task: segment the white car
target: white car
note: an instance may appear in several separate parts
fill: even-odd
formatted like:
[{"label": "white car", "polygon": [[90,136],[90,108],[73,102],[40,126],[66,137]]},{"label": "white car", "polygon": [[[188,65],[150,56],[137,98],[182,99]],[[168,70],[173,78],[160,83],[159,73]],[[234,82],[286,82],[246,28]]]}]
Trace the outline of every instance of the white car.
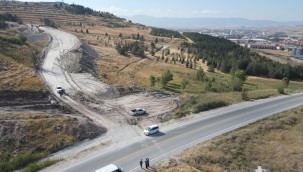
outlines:
[{"label": "white car", "polygon": [[56,89],[57,93],[59,94],[63,94],[65,91],[61,86],[57,86]]},{"label": "white car", "polygon": [[156,125],[152,125],[148,127],[144,130],[144,133],[146,136],[151,135],[157,133],[159,133],[159,126],[155,124]]},{"label": "white car", "polygon": [[111,165],[108,165],[102,168],[95,171],[96,172],[123,172],[125,171],[121,168],[113,164],[109,164]]},{"label": "white car", "polygon": [[133,115],[141,115],[146,114],[146,110],[142,108],[136,108],[130,111],[134,112],[133,113]]}]

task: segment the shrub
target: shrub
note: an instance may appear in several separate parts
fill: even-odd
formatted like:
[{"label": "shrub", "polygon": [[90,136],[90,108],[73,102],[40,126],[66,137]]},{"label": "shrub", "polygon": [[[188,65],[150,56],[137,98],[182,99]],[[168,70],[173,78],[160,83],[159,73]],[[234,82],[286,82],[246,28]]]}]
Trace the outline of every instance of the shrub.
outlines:
[{"label": "shrub", "polygon": [[44,18],[43,21],[45,25],[50,27],[57,28],[58,28],[55,22],[50,19],[46,18]]},{"label": "shrub", "polygon": [[36,172],[42,169],[52,165],[59,161],[60,160],[47,160],[42,162],[36,163],[31,164],[22,171],[24,172]]},{"label": "shrub", "polygon": [[248,101],[249,99],[248,95],[246,90],[244,89],[241,94],[242,101],[243,100]]},{"label": "shrub", "polygon": [[10,159],[11,160],[5,160],[0,162],[0,171],[8,171],[6,172],[12,171],[26,167],[27,165],[40,159],[48,155],[48,152],[44,152],[42,153],[28,153],[20,154],[15,157]]},{"label": "shrub", "polygon": [[284,87],[283,86],[279,86],[277,89],[278,93],[283,94],[284,94]]},{"label": "shrub", "polygon": [[18,37],[21,42],[24,43],[28,40],[27,39],[26,35],[20,34],[19,33]]},{"label": "shrub", "polygon": [[223,101],[212,101],[214,102],[210,102],[202,103],[195,107],[195,110],[194,108],[193,113],[196,113],[209,110],[212,109],[213,109],[226,106],[229,104]]}]

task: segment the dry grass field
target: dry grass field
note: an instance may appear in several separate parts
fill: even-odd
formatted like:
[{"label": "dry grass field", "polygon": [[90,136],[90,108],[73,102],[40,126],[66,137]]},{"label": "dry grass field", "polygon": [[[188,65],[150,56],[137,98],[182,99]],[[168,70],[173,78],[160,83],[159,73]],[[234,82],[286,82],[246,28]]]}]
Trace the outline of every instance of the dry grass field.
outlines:
[{"label": "dry grass field", "polygon": [[[96,26],[92,27],[86,26],[79,27],[67,26],[62,27],[71,32],[79,37],[85,42],[92,46],[100,55],[99,61],[97,61],[100,79],[119,88],[128,88],[137,87],[149,90],[157,90],[166,91],[180,97],[185,104],[191,104],[176,110],[173,114],[176,113],[182,115],[172,115],[171,117],[176,118],[190,114],[199,103],[210,103],[219,101],[223,101],[223,104],[231,104],[243,101],[241,96],[241,92],[235,92],[230,90],[231,75],[215,70],[215,73],[207,72],[207,64],[198,60],[193,68],[187,68],[180,61],[172,62],[172,57],[178,58],[180,54],[180,44],[187,40],[181,39],[176,39],[164,38],[163,42],[161,37],[156,37],[149,34],[150,29],[140,26],[135,26],[123,28],[110,28],[103,26]],[[156,39],[161,40],[155,46],[160,49],[163,47],[170,50],[170,54],[166,55],[162,60],[162,51],[157,51],[154,56],[145,51],[146,56],[145,58],[134,56],[129,53],[125,56],[119,54],[115,48],[116,43],[135,40],[130,39],[131,35],[139,33],[145,37],[144,43],[149,48],[152,41]],[[282,84],[281,80],[256,77],[249,77],[242,87],[247,90],[247,95],[249,100],[253,100],[271,97],[279,95],[277,88]],[[151,89],[149,77],[152,76],[159,77],[166,70],[170,70],[173,75],[173,79],[164,89],[157,85]],[[295,82],[291,81],[289,87],[284,90],[286,94],[296,93],[302,91],[303,82]],[[211,90],[206,90],[210,83],[206,81],[201,82],[196,79],[196,73],[199,68],[203,69],[206,75],[211,81]],[[182,82],[185,80],[189,82],[185,89],[182,89]],[[194,97],[198,104],[192,104],[190,97]],[[185,53],[183,55],[186,59],[194,55]],[[279,52],[281,56],[286,54],[283,52]],[[118,36],[122,33],[122,38]],[[215,97],[221,97],[218,99]],[[80,31],[82,29],[83,33]]]},{"label": "dry grass field", "polygon": [[[99,127],[84,119],[62,115],[51,115],[36,111],[37,112],[22,112],[6,114],[0,114],[0,135],[1,133],[0,142],[0,171],[13,171],[24,167],[48,155],[48,154],[56,152],[66,147],[86,139],[90,139],[96,137],[107,130]],[[48,162],[47,166],[53,163]]]},{"label": "dry grass field", "polygon": [[303,38],[303,26],[294,26],[292,27],[277,27],[265,28],[261,29],[262,31],[269,32],[269,34],[273,34],[277,32],[283,32],[287,34],[288,36],[293,37]]},{"label": "dry grass field", "polygon": [[276,61],[280,63],[285,64],[297,65],[299,64],[291,60],[290,56],[290,52],[283,51],[279,50],[260,49],[251,49],[252,51],[257,53],[262,56],[264,56],[274,61]]},{"label": "dry grass field", "polygon": [[[13,90],[17,91],[19,90],[42,91],[46,91],[42,81],[38,77],[35,71],[35,67],[36,61],[39,55],[39,54],[46,45],[47,41],[41,42],[36,42],[31,44],[27,43],[20,45],[10,43],[5,41],[1,41],[0,54],[0,90]],[[17,28],[12,28],[10,29],[0,30],[0,37],[4,37],[9,39],[13,39],[19,34],[15,33]]]},{"label": "dry grass field", "polygon": [[176,156],[176,159],[171,159],[170,163],[163,164],[155,171],[164,172],[181,172],[185,171],[200,172],[217,172],[232,171],[236,172],[245,171],[253,171],[260,165],[268,171],[289,171],[298,172],[303,171],[303,166],[302,162],[303,156],[303,150],[302,146],[303,140],[302,134],[303,128],[303,106],[292,110],[287,111],[261,121],[256,122],[246,127],[228,133],[196,146],[185,151]]},{"label": "dry grass field", "polygon": [[[137,86],[141,87],[148,88],[147,80],[149,79],[150,75],[160,75],[165,69],[169,69],[176,68],[176,65],[168,64],[160,62],[157,62],[156,57],[161,55],[161,51],[155,54],[155,56],[151,56],[148,51],[145,52],[147,56],[146,58],[142,58],[134,56],[130,54],[127,56],[120,55],[115,48],[116,43],[120,42],[129,41],[135,41],[128,38],[134,34],[139,34],[144,36],[146,46],[150,46],[151,42],[157,38],[161,40],[156,46],[160,48],[164,46],[169,46],[172,52],[177,51],[177,47],[185,40],[175,39],[163,38],[163,42],[162,38],[149,35],[150,29],[146,27],[142,26],[134,26],[129,27],[125,28],[110,28],[103,26],[97,26],[91,27],[87,26],[83,27],[65,26],[63,28],[71,32],[81,38],[96,50],[100,54],[100,58],[97,62],[100,76],[105,82],[109,83],[118,87],[130,87]],[[122,38],[119,37],[120,32],[122,34]],[[88,28],[89,34],[85,33]],[[82,29],[84,33],[81,32],[81,28]]]}]

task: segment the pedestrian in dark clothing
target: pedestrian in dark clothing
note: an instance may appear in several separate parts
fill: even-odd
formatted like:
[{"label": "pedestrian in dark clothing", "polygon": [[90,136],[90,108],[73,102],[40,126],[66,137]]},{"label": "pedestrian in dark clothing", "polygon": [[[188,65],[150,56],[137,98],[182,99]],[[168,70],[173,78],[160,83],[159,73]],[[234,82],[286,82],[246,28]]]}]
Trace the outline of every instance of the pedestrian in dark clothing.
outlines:
[{"label": "pedestrian in dark clothing", "polygon": [[145,162],[145,166],[147,170],[148,168],[148,162],[146,158]]},{"label": "pedestrian in dark clothing", "polygon": [[142,170],[143,161],[142,158],[140,161],[140,166]]},{"label": "pedestrian in dark clothing", "polygon": [[149,167],[149,158],[146,158],[147,167]]}]

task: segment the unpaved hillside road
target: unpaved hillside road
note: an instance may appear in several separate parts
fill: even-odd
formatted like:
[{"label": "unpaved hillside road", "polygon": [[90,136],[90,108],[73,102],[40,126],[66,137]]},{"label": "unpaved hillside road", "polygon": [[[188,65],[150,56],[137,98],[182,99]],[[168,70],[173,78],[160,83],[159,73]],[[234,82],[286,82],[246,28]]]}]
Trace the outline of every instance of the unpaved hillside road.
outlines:
[{"label": "unpaved hillside road", "polygon": [[[92,75],[81,70],[80,61],[82,54],[81,41],[75,36],[69,33],[60,30],[43,27],[41,29],[45,31],[52,38],[50,43],[46,50],[46,54],[40,72],[41,76],[50,89],[60,100],[69,105],[83,115],[89,118],[96,123],[107,128],[108,132],[103,136],[90,141],[86,141],[63,150],[55,154],[50,158],[62,158],[67,160],[74,159],[81,153],[86,153],[94,149],[103,149],[109,145],[114,147],[117,144],[126,144],[130,141],[140,138],[143,134],[142,129],[151,124],[157,116],[173,110],[176,106],[175,99],[168,95],[161,94],[141,93],[120,97],[118,91],[109,85],[104,83]],[[135,107],[141,107],[146,109],[149,114],[145,118],[136,119],[130,115],[130,109]],[[56,86],[59,85],[64,88],[67,94],[61,97],[56,92]],[[137,123],[139,125],[133,125]],[[83,98],[83,100],[78,100]],[[55,171],[51,169],[50,171]]]},{"label": "unpaved hillside road", "polygon": [[91,119],[95,122],[109,128],[113,128],[113,123],[95,112],[88,109],[83,105],[72,99],[71,97],[67,96],[60,97],[56,92],[56,86],[59,85],[65,89],[68,94],[74,94],[81,91],[88,94],[95,93],[103,93],[114,94],[109,86],[97,80],[92,76],[86,73],[82,74],[74,73],[69,73],[67,70],[68,65],[67,57],[71,62],[73,64],[72,60],[77,61],[79,53],[71,51],[78,49],[81,44],[80,40],[75,36],[71,34],[58,30],[49,28],[40,28],[51,36],[52,40],[49,46],[41,68],[40,73],[46,83],[49,87],[52,92],[60,99],[71,106],[78,111]]}]

